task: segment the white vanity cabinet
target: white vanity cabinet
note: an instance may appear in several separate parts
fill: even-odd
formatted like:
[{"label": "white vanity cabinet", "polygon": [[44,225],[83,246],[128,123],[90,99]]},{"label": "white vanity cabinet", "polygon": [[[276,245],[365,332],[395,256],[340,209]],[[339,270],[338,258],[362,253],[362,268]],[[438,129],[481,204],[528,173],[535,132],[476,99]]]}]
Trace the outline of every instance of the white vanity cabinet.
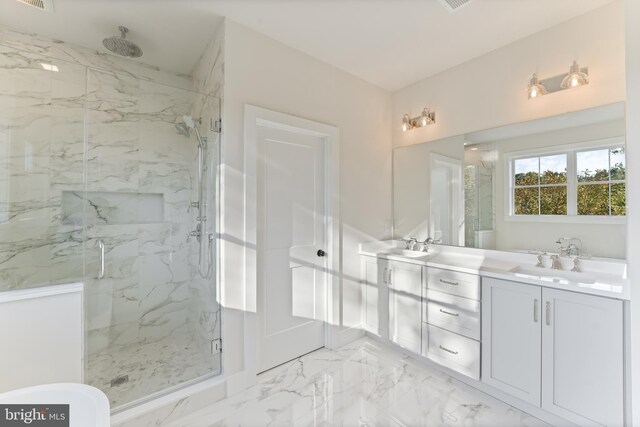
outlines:
[{"label": "white vanity cabinet", "polygon": [[387,277],[389,317],[389,339],[401,346],[420,355],[422,344],[422,292],[424,276],[423,267],[419,265],[395,261],[388,261],[386,268]]},{"label": "white vanity cabinet", "polygon": [[368,331],[376,335],[387,338],[388,336],[388,290],[387,286],[388,268],[387,261],[383,259],[375,257],[362,257],[363,291],[362,296],[364,303],[363,320],[364,328]]},{"label": "white vanity cabinet", "polygon": [[547,288],[543,288],[542,295],[544,321],[542,325],[542,408],[582,426],[593,425],[622,426],[624,419],[624,378],[623,301]]},{"label": "white vanity cabinet", "polygon": [[482,381],[492,386],[537,406],[541,404],[541,287],[488,278],[482,278],[482,335],[483,339],[482,354]]},{"label": "white vanity cabinet", "polygon": [[480,379],[480,292],[480,277],[477,275],[450,270],[428,267],[427,272],[424,306],[423,345],[422,354],[433,361],[472,378],[476,380]]},{"label": "white vanity cabinet", "polygon": [[623,425],[624,415],[623,405],[624,385],[623,328],[623,301],[489,278],[483,278],[482,295],[482,334],[483,340],[482,363],[482,381],[496,388],[527,401],[579,425]]}]

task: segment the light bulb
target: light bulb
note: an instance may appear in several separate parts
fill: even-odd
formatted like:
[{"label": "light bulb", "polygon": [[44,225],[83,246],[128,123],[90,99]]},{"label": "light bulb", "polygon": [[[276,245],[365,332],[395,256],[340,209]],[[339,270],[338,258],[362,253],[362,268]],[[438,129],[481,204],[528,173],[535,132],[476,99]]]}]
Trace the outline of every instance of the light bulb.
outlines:
[{"label": "light bulb", "polygon": [[429,110],[426,108],[424,108],[421,115],[420,122],[421,126],[426,126],[431,122],[431,118],[429,116]]},{"label": "light bulb", "polygon": [[411,127],[410,123],[410,119],[408,115],[409,114],[405,114],[403,118],[402,127],[403,132],[404,132],[408,131]]},{"label": "light bulb", "polygon": [[534,73],[531,79],[527,88],[528,97],[529,99],[538,97],[539,96],[544,95],[548,92],[545,87],[538,79],[537,74]]},{"label": "light bulb", "polygon": [[586,71],[582,71],[576,61],[573,61],[568,74],[564,78],[561,83],[561,88],[573,88],[584,85],[588,84],[589,80],[588,78],[588,74]]}]

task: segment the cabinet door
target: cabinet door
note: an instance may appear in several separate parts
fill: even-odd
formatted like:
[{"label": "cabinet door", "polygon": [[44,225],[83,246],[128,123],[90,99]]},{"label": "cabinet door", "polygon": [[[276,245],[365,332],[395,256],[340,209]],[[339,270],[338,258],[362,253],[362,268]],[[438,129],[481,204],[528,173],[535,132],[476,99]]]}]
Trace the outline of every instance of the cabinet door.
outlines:
[{"label": "cabinet door", "polygon": [[407,263],[390,261],[388,265],[389,313],[389,338],[394,342],[416,353],[421,354],[422,328],[422,289],[423,275],[421,266]]},{"label": "cabinet door", "polygon": [[543,290],[544,313],[542,333],[543,351],[542,367],[543,375],[542,408],[579,425],[605,425],[616,426],[623,425],[623,392],[624,388],[623,353],[623,310],[622,301],[547,288]]},{"label": "cabinet door", "polygon": [[388,299],[387,280],[388,274],[387,261],[385,260],[373,257],[363,257],[362,263],[363,263],[362,269],[364,277],[363,284],[364,285],[363,294],[364,305],[363,320],[364,326],[366,330],[377,335],[384,337],[388,337]]},{"label": "cabinet door", "polygon": [[481,379],[485,383],[537,406],[541,404],[541,287],[488,278],[482,278],[482,364]]}]

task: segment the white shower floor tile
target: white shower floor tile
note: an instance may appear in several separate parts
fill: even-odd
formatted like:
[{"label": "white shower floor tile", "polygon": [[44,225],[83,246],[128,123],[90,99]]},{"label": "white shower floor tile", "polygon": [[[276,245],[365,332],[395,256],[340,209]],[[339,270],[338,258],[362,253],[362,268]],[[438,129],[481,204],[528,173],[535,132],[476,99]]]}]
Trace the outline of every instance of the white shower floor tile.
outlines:
[{"label": "white shower floor tile", "polygon": [[[209,345],[196,345],[197,341],[190,335],[182,337],[172,335],[153,342],[138,343],[124,346],[115,346],[88,356],[86,375],[86,382],[104,391],[107,395],[113,408],[162,390],[205,375],[220,373],[220,356],[212,354]],[[111,387],[111,379],[128,374],[129,381],[117,386]]]}]

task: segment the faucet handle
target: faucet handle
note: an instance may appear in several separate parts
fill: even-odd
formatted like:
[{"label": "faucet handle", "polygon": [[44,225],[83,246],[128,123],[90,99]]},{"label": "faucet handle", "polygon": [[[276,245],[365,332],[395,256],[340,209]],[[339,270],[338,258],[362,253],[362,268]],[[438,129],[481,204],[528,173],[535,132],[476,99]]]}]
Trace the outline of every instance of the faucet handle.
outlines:
[{"label": "faucet handle", "polygon": [[544,267],[544,257],[548,254],[544,251],[536,250],[538,251],[530,251],[530,253],[537,255],[537,265],[536,263],[535,267],[540,267],[540,268]]},{"label": "faucet handle", "polygon": [[573,258],[573,268],[570,270],[573,272],[581,272],[580,263],[580,257],[577,257]]},{"label": "faucet handle", "polygon": [[560,254],[552,254],[550,257],[550,258],[552,262],[551,268],[557,270],[562,270],[562,264],[560,260]]}]

